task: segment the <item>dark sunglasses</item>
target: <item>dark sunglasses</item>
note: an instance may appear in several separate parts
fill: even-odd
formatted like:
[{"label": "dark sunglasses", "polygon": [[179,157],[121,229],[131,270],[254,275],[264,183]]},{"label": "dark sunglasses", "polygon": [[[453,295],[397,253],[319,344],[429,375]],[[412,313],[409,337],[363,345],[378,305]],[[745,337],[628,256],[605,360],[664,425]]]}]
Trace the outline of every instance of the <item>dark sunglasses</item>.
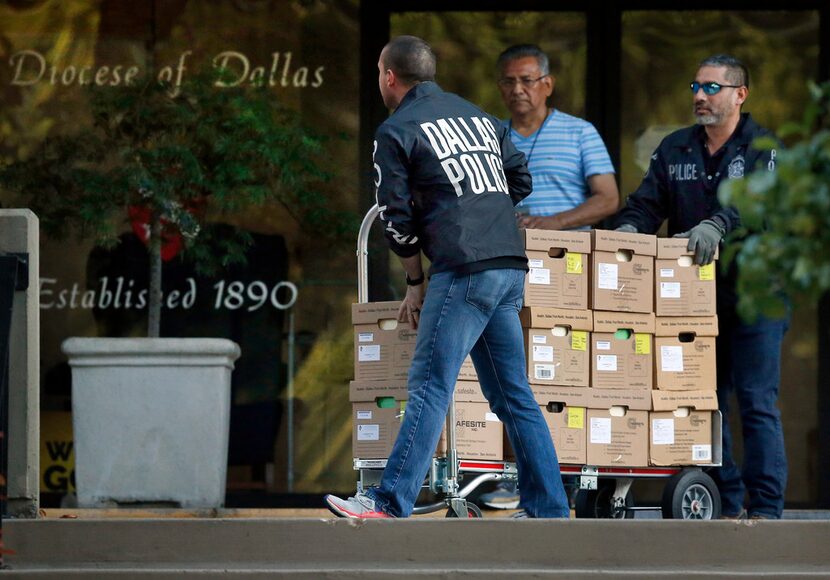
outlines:
[{"label": "dark sunglasses", "polygon": [[695,81],[690,83],[690,87],[693,94],[697,94],[698,90],[701,88],[706,95],[715,95],[723,88],[739,88],[744,85],[725,85],[715,82],[700,83]]}]

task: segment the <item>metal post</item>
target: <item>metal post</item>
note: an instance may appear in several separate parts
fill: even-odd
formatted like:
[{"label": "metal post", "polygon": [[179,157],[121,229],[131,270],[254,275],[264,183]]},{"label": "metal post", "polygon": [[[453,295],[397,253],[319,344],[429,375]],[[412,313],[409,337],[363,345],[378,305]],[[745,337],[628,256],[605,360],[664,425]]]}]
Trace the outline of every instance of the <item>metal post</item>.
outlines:
[{"label": "metal post", "polygon": [[2,566],[4,554],[2,520],[7,513],[8,481],[8,432],[9,418],[8,414],[9,402],[9,349],[11,325],[11,319],[14,297],[18,284],[18,271],[22,260],[16,255],[0,254],[0,566]]},{"label": "metal post", "polygon": [[287,374],[287,489],[288,493],[293,493],[294,475],[294,373],[295,341],[294,312],[291,308],[288,313],[288,320],[289,324],[288,335]]}]

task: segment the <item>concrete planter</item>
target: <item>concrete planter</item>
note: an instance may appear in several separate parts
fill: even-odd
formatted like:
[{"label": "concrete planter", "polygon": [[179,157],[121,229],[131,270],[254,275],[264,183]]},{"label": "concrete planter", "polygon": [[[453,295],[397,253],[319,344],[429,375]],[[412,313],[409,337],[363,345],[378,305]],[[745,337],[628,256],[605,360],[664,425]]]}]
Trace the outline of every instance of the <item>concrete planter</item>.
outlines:
[{"label": "concrete planter", "polygon": [[226,482],[230,407],[230,380],[234,362],[240,355],[239,345],[226,339],[69,338],[61,345],[72,369],[72,403],[78,503],[80,507],[92,507],[122,503],[173,503],[183,507],[222,507],[224,500]]}]

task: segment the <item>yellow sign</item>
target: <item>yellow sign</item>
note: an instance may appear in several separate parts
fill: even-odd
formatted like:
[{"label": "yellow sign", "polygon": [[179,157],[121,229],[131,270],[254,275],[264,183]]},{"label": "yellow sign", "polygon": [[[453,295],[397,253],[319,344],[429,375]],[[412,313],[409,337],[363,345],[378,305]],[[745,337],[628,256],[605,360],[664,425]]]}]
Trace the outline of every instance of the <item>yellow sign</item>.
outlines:
[{"label": "yellow sign", "polygon": [[635,333],[635,354],[639,354],[646,355],[650,354],[650,334],[643,334]]},{"label": "yellow sign", "polygon": [[41,490],[48,492],[75,492],[74,461],[74,448],[71,412],[42,412],[41,417],[40,471]]},{"label": "yellow sign", "polygon": [[699,267],[699,279],[703,281],[709,281],[714,280],[714,261],[712,263]]},{"label": "yellow sign", "polygon": [[566,252],[566,273],[571,274],[583,274],[583,265],[582,254],[578,253]]},{"label": "yellow sign", "polygon": [[584,420],[585,408],[581,407],[567,407],[567,427],[575,429],[584,429]]},{"label": "yellow sign", "polygon": [[587,349],[587,331],[571,331],[571,350],[586,351]]}]

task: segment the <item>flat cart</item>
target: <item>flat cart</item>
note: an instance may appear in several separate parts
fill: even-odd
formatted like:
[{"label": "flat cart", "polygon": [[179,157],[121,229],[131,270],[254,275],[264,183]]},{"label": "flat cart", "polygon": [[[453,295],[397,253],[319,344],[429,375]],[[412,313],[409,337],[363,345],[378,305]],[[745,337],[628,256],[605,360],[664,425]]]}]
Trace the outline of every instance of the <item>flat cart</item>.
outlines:
[{"label": "flat cart", "polygon": [[[717,519],[721,512],[720,496],[714,481],[704,470],[722,465],[722,417],[719,411],[714,411],[712,425],[712,463],[685,467],[610,467],[560,464],[560,474],[572,479],[576,487],[575,510],[576,518],[633,518],[636,511],[661,510],[664,519]],[[451,397],[446,423],[447,445],[447,456],[434,458],[423,485],[439,499],[431,503],[416,505],[413,514],[424,514],[446,509],[446,517],[476,518],[483,516],[478,506],[466,498],[482,484],[489,481],[517,481],[517,468],[515,462],[458,459],[454,426],[455,402]],[[380,212],[375,204],[367,213],[362,222],[357,239],[358,284],[358,302],[368,302],[368,240],[371,227]],[[660,506],[635,506],[631,487],[635,480],[656,478],[667,479]],[[357,490],[361,491],[368,487],[378,484],[387,460],[354,458],[353,467],[358,473]]]}]

